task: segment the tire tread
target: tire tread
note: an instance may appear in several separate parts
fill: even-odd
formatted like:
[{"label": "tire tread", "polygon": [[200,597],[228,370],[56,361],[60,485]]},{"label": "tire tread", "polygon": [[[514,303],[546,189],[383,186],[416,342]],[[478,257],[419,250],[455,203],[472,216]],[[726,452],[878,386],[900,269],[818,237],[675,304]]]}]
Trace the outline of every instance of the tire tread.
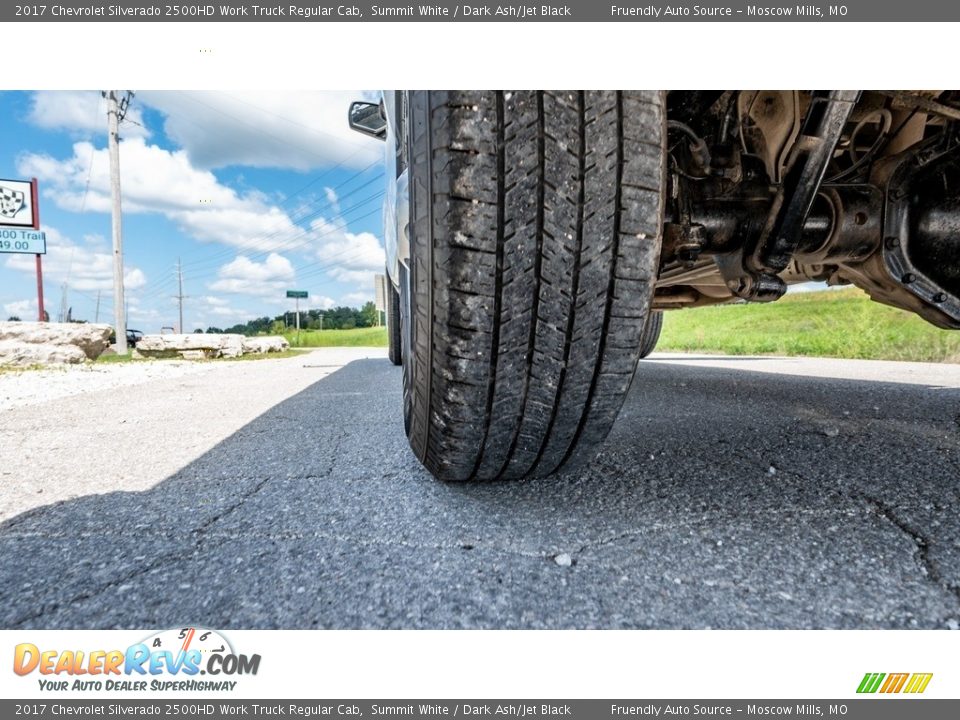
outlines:
[{"label": "tire tread", "polygon": [[434,475],[447,480],[487,480],[548,475],[565,464],[582,462],[608,433],[629,387],[639,357],[658,260],[665,185],[665,108],[660,92],[502,92],[411,92],[409,135],[411,166],[411,352],[416,353],[407,391],[407,428],[412,448]]}]

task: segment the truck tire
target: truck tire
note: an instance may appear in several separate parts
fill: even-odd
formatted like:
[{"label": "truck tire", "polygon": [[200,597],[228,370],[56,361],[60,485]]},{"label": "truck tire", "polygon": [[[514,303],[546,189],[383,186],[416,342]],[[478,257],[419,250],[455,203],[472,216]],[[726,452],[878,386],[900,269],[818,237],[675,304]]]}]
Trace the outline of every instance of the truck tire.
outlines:
[{"label": "truck tire", "polygon": [[388,339],[388,356],[391,363],[398,366],[402,364],[401,331],[400,304],[399,295],[392,282],[388,278],[386,294],[387,306],[386,319]]},{"label": "truck tire", "polygon": [[512,479],[543,476],[590,457],[607,434],[628,391],[638,360],[658,267],[665,194],[665,108],[662,92],[418,92],[408,93],[407,149],[410,175],[410,272],[401,271],[404,342],[405,425],[411,448],[434,476],[451,481]]},{"label": "truck tire", "polygon": [[657,345],[662,330],[663,320],[663,311],[654,311],[649,313],[647,321],[642,334],[640,352],[640,358],[645,358],[651,354]]}]

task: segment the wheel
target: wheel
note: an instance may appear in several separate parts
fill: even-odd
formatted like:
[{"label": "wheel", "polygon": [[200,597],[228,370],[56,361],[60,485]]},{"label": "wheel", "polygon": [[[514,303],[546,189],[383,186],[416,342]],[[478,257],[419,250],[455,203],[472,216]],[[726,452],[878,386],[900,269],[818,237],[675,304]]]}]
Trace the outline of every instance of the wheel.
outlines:
[{"label": "wheel", "polygon": [[405,421],[410,446],[435,477],[453,481],[537,477],[588,458],[608,432],[628,391],[637,362],[655,280],[662,232],[665,189],[665,107],[660,92],[419,92],[407,93],[407,155],[409,164],[410,246],[409,268],[401,268]]},{"label": "wheel", "polygon": [[663,315],[662,311],[652,311],[649,315],[641,337],[640,354],[640,358],[645,358],[652,353],[656,346],[662,330],[663,322]]},{"label": "wheel", "polygon": [[387,308],[386,317],[388,340],[388,356],[391,363],[395,365],[402,365],[400,305],[399,294],[388,277],[387,282]]}]

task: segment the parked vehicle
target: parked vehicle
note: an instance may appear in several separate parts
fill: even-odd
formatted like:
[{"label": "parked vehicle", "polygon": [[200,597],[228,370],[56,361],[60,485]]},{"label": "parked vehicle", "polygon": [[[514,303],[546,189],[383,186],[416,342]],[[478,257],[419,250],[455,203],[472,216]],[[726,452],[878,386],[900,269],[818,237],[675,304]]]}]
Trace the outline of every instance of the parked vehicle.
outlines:
[{"label": "parked vehicle", "polygon": [[[137,343],[143,338],[143,334],[141,331],[132,329],[126,329],[127,344],[131,349],[135,347]],[[108,342],[112,345],[116,343],[116,333],[112,331]]]},{"label": "parked vehicle", "polygon": [[393,288],[390,307],[390,358],[403,365],[405,425],[412,449],[432,473],[449,481],[541,476],[589,458],[614,421],[663,311],[737,301],[772,302],[783,296],[789,284],[812,281],[857,285],[878,302],[906,309],[943,328],[960,328],[960,92],[954,91],[727,91],[546,92],[436,91],[384,92],[380,103],[354,103],[349,111],[352,128],[385,142],[388,180],[385,210],[386,269]]}]

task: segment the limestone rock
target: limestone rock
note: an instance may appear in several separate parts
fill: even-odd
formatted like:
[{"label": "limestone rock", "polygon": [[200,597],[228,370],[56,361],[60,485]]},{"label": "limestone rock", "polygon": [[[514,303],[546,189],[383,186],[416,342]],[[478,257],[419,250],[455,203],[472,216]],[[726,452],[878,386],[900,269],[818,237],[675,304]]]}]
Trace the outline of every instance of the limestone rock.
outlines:
[{"label": "limestone rock", "polygon": [[137,344],[136,350],[141,355],[147,357],[183,357],[191,359],[202,357],[208,358],[225,357],[237,357],[243,354],[243,344],[244,336],[237,334],[195,333],[197,334],[157,334],[145,335]]},{"label": "limestone rock", "polygon": [[[85,358],[94,360],[108,347],[111,327],[105,324],[75,323],[7,322],[0,322],[0,342],[8,342],[33,345],[72,346],[80,349]],[[76,356],[68,351],[66,355]],[[50,362],[61,362],[52,359]]]},{"label": "limestone rock", "polygon": [[281,352],[286,351],[289,347],[289,342],[284,338],[280,336],[258,336],[254,337],[245,337],[243,340],[243,353],[258,353]]},{"label": "limestone rock", "polygon": [[86,354],[80,347],[70,344],[48,344],[15,340],[0,340],[0,365],[19,366],[42,365],[60,363],[81,363],[88,359]]}]

